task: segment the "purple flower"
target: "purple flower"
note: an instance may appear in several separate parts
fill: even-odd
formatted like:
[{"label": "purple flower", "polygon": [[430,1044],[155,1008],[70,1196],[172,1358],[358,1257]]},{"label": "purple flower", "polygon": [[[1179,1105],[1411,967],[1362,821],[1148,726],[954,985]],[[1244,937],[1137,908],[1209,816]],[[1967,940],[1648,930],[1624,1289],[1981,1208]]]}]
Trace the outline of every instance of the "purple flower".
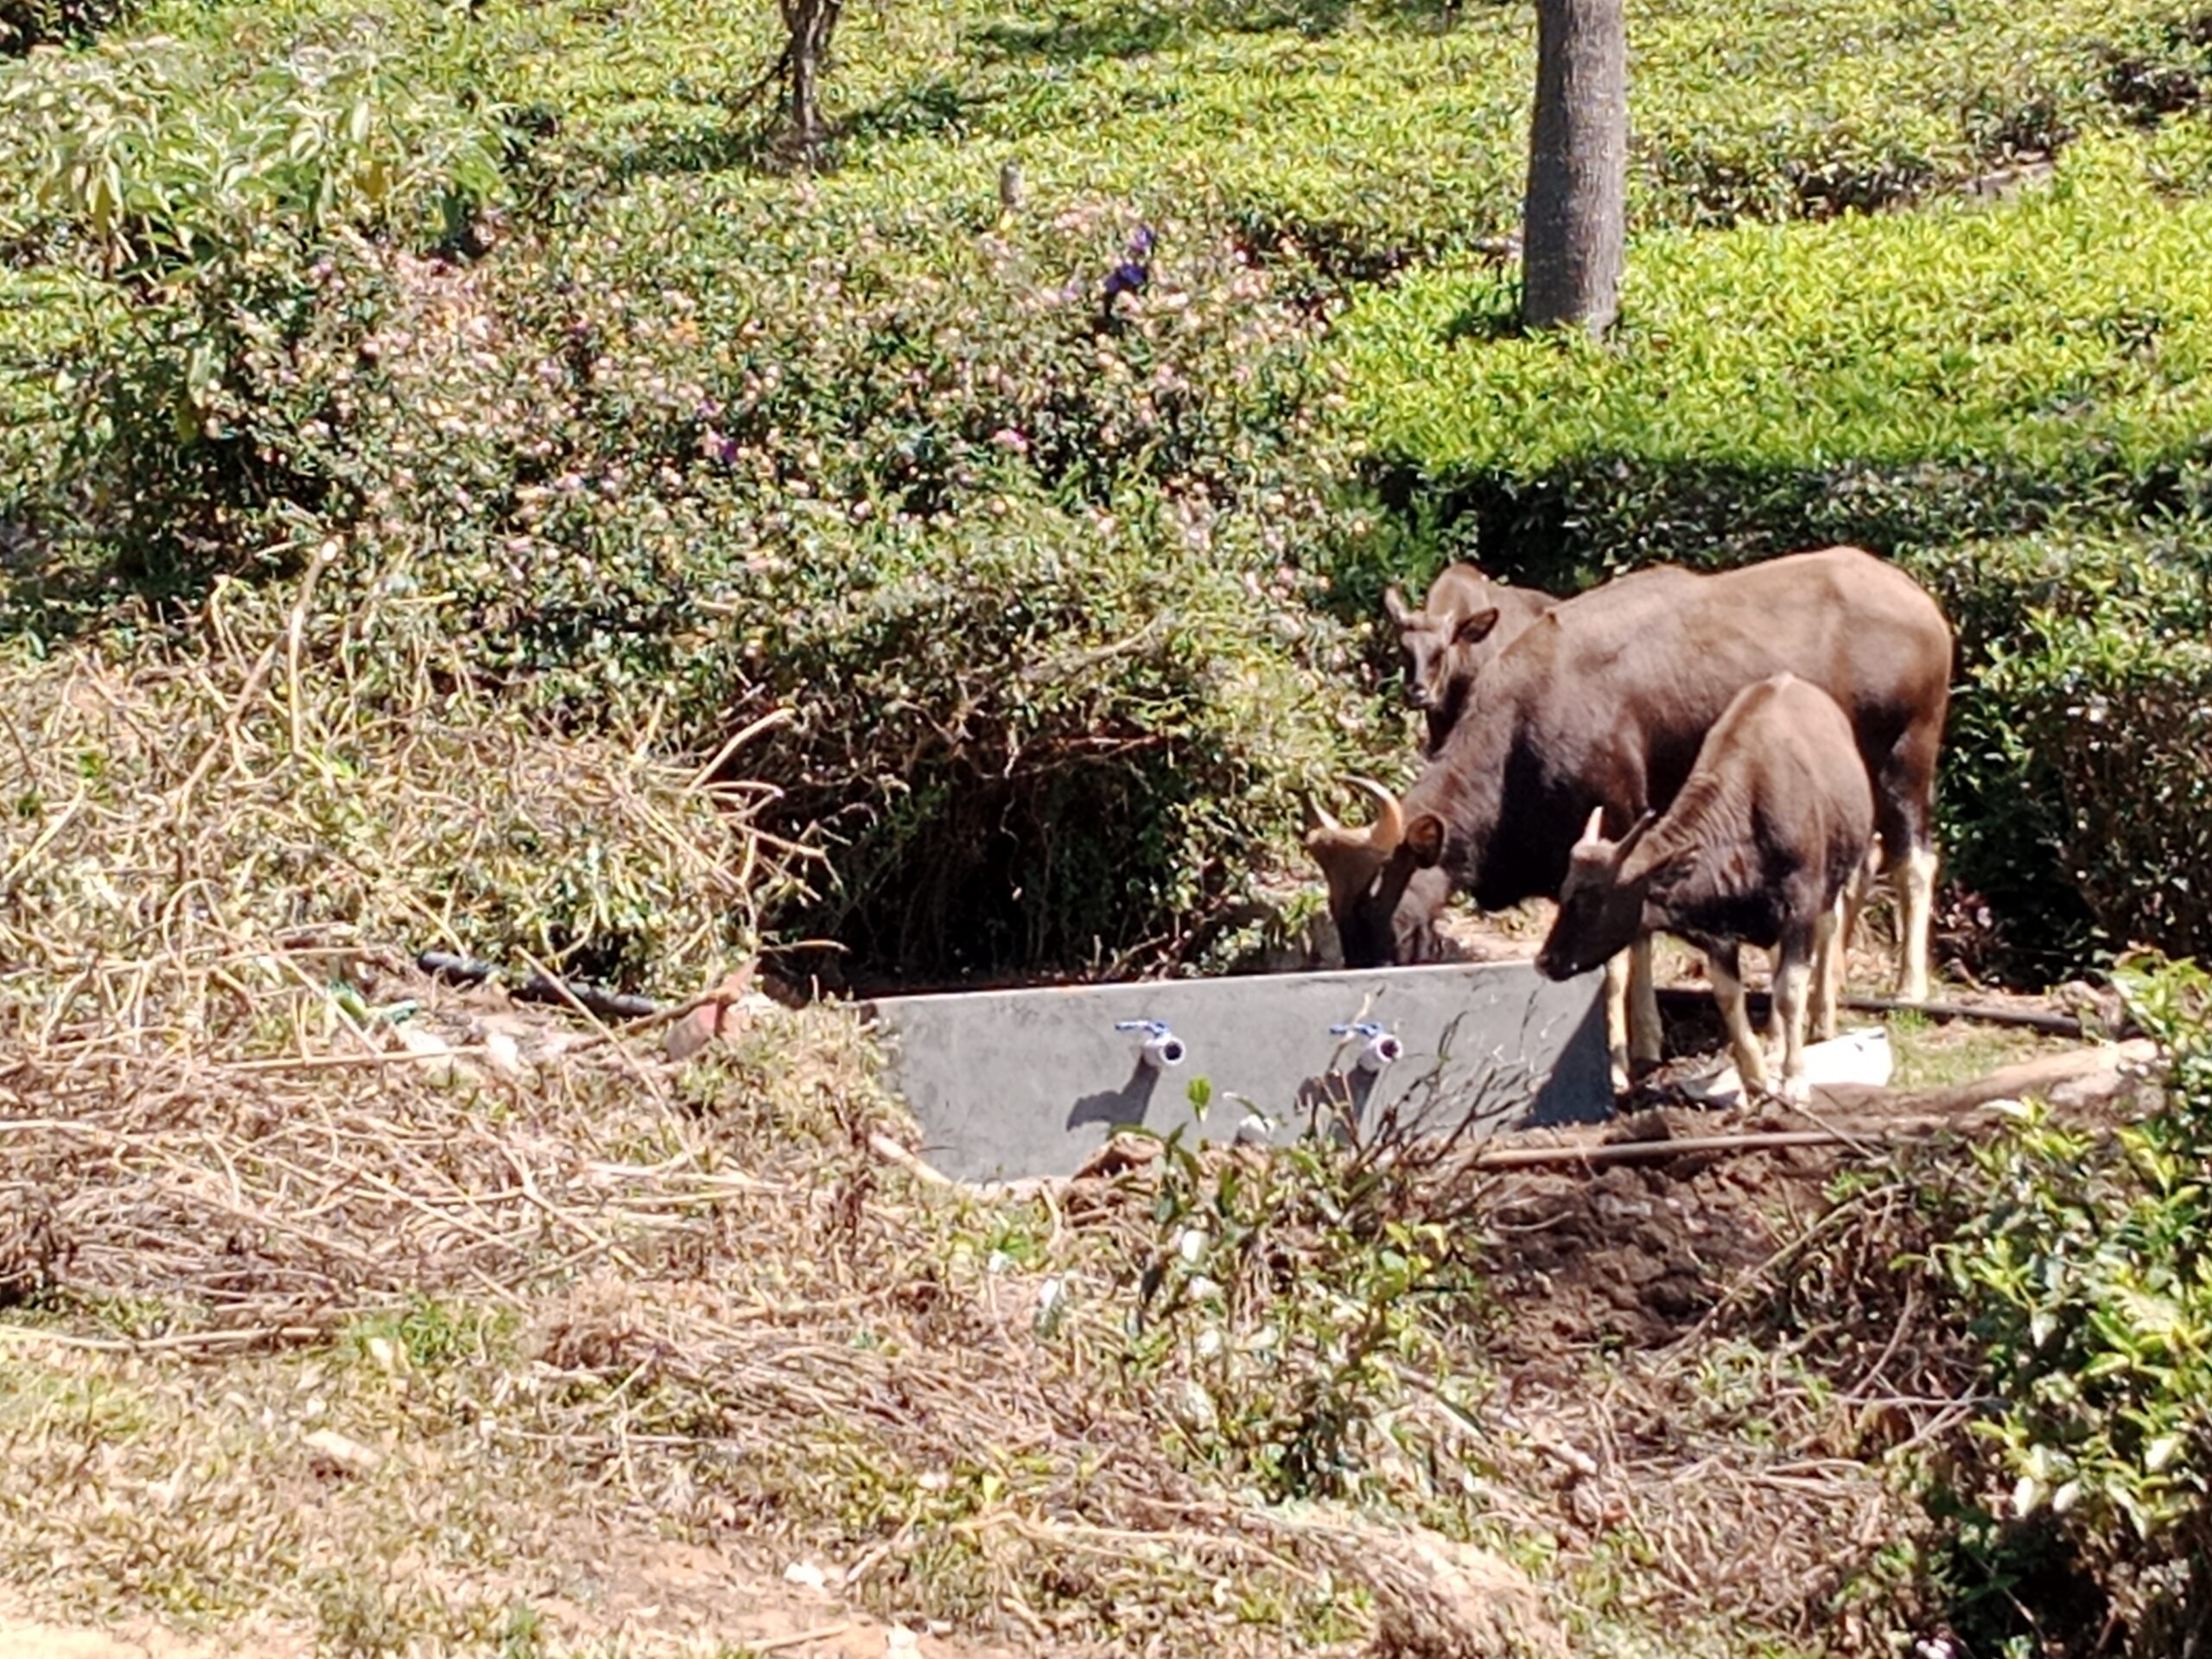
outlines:
[{"label": "purple flower", "polygon": [[1139,290],[1148,283],[1148,269],[1141,263],[1133,260],[1122,263],[1108,276],[1105,285],[1105,302],[1109,306],[1120,294]]},{"label": "purple flower", "polygon": [[1101,305],[1101,323],[1112,321],[1115,301],[1122,294],[1137,292],[1149,282],[1148,257],[1157,240],[1151,227],[1141,225],[1129,240],[1124,260],[1109,274],[1105,282]]}]

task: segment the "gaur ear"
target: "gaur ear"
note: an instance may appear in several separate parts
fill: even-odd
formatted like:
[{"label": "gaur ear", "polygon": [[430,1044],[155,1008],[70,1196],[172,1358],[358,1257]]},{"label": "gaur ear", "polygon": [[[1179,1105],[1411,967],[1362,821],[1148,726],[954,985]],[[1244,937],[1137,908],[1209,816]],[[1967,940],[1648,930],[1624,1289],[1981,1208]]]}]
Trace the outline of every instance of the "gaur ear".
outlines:
[{"label": "gaur ear", "polygon": [[1463,645],[1473,645],[1488,637],[1499,621],[1500,610],[1493,605],[1477,611],[1460,620],[1454,632],[1454,643]]},{"label": "gaur ear", "polygon": [[1414,615],[1407,607],[1398,586],[1393,583],[1385,588],[1383,603],[1386,614],[1394,626],[1402,632],[1414,625]]},{"label": "gaur ear", "polygon": [[1402,844],[1417,867],[1423,868],[1434,868],[1440,861],[1444,847],[1445,828],[1440,817],[1433,813],[1424,813],[1412,820],[1406,829]]}]

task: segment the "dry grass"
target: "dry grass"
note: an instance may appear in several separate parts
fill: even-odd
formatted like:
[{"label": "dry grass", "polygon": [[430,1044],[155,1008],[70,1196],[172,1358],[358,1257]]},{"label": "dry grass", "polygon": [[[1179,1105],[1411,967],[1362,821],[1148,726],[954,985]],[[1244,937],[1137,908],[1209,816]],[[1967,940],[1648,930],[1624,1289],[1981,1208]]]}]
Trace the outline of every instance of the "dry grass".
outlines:
[{"label": "dry grass", "polygon": [[[656,1029],[614,1033],[435,985],[411,971],[412,950],[442,946],[518,965],[613,964],[664,994],[714,983],[749,944],[752,895],[790,870],[747,823],[757,791],[705,791],[652,753],[518,726],[395,614],[318,609],[324,550],[288,601],[222,589],[190,640],[119,658],[88,646],[5,669],[12,740],[0,746],[0,1145],[1,1424],[18,1478],[0,1505],[0,1567],[42,1603],[83,1617],[273,1622],[332,1651],[542,1650],[608,1634],[571,1585],[618,1538],[724,1544],[831,1560],[836,1590],[887,1611],[1003,1629],[1030,1644],[1149,1651],[1172,1627],[1252,1654],[1375,1633],[1402,1652],[1501,1651],[1548,1630],[1535,1592],[1511,1570],[1350,1513],[1291,1515],[1208,1486],[1101,1358],[1110,1321],[1054,1350],[1012,1310],[1039,1277],[997,1275],[977,1243],[1023,1222],[880,1166],[869,1139],[905,1127],[874,1084],[866,1041],[845,1016],[754,1007],[744,1037],[686,1068],[662,1057]],[[1058,1241],[1106,1288],[1123,1266],[1137,1211],[1109,1205],[1114,1221]],[[518,1650],[514,1607],[564,1609],[544,1625]],[[318,1428],[365,1450],[353,1465],[313,1447]]]},{"label": "dry grass", "polygon": [[[219,592],[192,640],[119,659],[87,646],[0,671],[16,717],[0,764],[0,1429],[16,1478],[0,1497],[0,1575],[48,1611],[270,1630],[324,1652],[649,1652],[769,1638],[745,1611],[789,1560],[819,1562],[830,1595],[881,1618],[1002,1637],[1026,1653],[1369,1651],[1408,1658],[1632,1649],[1656,1629],[1677,1653],[1813,1634],[1840,1591],[1910,1519],[1867,1450],[1939,1431],[1936,1382],[1867,1362],[1862,1341],[1757,1326],[1779,1275],[1698,1329],[1607,1357],[1596,1327],[1519,1351],[1452,1297],[1401,1295],[1376,1265],[1447,1211],[1444,1256],[1496,1257],[1518,1225],[1516,1188],[1455,1191],[1376,1162],[1275,1171],[1265,1205],[1231,1158],[1145,1164],[1070,1187],[991,1198],[925,1181],[872,1149],[907,1130],[849,1017],[749,1003],[744,1032],[683,1065],[664,1058],[656,1021],[626,1030],[424,980],[411,952],[442,946],[519,966],[601,965],[679,1000],[745,957],[754,895],[793,867],[747,823],[758,790],[701,791],[642,736],[633,749],[518,725],[395,613],[318,609],[314,568],[289,599]],[[1249,1237],[1220,1257],[1230,1342],[1209,1351],[1198,1294],[1131,1322],[1194,1220],[1222,1231],[1240,1203]],[[1270,1436],[1301,1432],[1350,1409],[1325,1503],[1269,1491]],[[1716,1292],[1726,1266],[1699,1256],[1694,1226],[1653,1246]],[[718,1563],[677,1584],[683,1550]],[[1819,1211],[1801,1185],[1765,1195]],[[1871,1649],[1874,1625],[1827,1646]]]}]

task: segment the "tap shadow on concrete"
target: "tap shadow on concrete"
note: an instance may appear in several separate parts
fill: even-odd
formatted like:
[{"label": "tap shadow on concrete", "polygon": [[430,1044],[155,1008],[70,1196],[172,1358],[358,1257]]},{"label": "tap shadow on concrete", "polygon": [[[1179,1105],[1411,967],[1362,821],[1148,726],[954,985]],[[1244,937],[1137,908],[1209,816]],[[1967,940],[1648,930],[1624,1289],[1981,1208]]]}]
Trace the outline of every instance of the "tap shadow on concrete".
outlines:
[{"label": "tap shadow on concrete", "polygon": [[1327,1071],[1302,1080],[1296,1094],[1296,1105],[1307,1134],[1327,1134],[1344,1144],[1368,1127],[1368,1102],[1376,1087],[1376,1073],[1356,1069],[1349,1071]]},{"label": "tap shadow on concrete", "polygon": [[1143,1124],[1160,1074],[1140,1057],[1129,1078],[1116,1090],[1098,1091],[1077,1097],[1065,1119],[1068,1129],[1091,1124],[1103,1124],[1109,1128]]}]

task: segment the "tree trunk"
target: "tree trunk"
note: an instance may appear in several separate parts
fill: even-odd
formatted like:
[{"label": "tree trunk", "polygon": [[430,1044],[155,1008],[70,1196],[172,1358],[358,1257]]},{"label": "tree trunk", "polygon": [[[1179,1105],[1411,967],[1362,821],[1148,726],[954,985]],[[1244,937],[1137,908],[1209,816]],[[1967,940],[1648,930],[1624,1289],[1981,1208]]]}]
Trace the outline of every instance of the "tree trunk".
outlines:
[{"label": "tree trunk", "polygon": [[1623,259],[1628,136],[1626,31],[1623,0],[1537,0],[1538,57],[1523,232],[1523,321],[1531,327],[1575,325],[1601,335],[1615,320]]},{"label": "tree trunk", "polygon": [[785,51],[779,65],[786,85],[786,126],[789,137],[802,159],[811,158],[823,137],[819,99],[820,79],[828,59],[844,0],[780,0],[786,35]]}]

